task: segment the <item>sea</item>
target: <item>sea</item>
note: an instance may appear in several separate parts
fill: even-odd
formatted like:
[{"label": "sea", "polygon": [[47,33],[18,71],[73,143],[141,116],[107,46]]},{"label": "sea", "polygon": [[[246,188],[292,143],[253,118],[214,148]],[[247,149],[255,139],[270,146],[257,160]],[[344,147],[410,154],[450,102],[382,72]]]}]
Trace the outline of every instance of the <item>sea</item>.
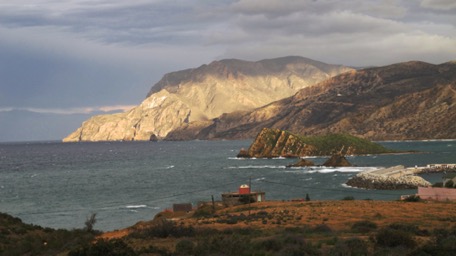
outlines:
[{"label": "sea", "polygon": [[[414,194],[417,190],[402,190],[392,191],[359,189],[346,186],[344,182],[360,171],[400,165],[410,167],[441,163],[456,163],[456,141],[403,141],[378,142],[389,148],[417,152],[400,154],[353,156],[347,158],[355,167],[333,168],[321,167],[285,168],[298,160],[285,158],[265,159],[242,159],[235,157],[241,148],[248,148],[251,141],[192,141],[64,143],[58,142],[0,143],[0,211],[20,218],[23,222],[45,227],[70,229],[83,228],[86,220],[92,214],[97,214],[94,228],[103,231],[110,231],[128,227],[138,222],[152,220],[157,213],[171,208],[175,203],[192,203],[195,207],[200,202],[210,201],[213,196],[215,200],[221,200],[221,193],[237,191],[241,184],[250,184],[253,191],[262,191],[266,193],[266,200],[299,200],[309,195],[311,200],[340,200],[350,197],[362,200],[398,200],[401,195]],[[423,174],[424,178],[433,183],[443,180],[441,174]],[[308,157],[316,164],[322,164],[328,157]]]}]

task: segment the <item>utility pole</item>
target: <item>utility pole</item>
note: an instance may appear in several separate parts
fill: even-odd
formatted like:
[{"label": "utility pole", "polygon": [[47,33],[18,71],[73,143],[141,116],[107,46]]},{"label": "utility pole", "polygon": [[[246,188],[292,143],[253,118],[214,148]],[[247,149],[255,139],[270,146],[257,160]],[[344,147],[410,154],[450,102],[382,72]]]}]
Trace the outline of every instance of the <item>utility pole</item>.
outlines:
[{"label": "utility pole", "polygon": [[215,204],[214,197],[215,196],[211,195],[212,201],[212,214],[215,214]]},{"label": "utility pole", "polygon": [[251,179],[251,175],[249,178],[249,199],[248,197],[249,203],[249,210],[248,214],[250,217],[251,211],[251,198],[252,200],[251,196],[252,194]]}]

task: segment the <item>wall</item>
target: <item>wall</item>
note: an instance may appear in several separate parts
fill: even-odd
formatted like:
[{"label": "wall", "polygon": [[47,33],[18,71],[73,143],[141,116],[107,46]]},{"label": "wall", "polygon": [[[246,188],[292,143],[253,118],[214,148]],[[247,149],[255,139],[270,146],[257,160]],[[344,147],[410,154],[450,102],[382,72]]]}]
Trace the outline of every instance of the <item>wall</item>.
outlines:
[{"label": "wall", "polygon": [[418,187],[418,196],[423,199],[428,199],[441,201],[452,200],[456,200],[456,189],[443,188],[423,187]]}]

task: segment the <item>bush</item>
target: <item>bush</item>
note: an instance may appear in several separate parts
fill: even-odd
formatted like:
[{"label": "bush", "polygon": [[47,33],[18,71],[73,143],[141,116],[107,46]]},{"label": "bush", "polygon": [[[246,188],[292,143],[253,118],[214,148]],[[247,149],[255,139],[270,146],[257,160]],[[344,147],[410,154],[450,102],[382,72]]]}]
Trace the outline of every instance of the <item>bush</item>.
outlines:
[{"label": "bush", "polygon": [[209,205],[204,205],[202,206],[197,208],[192,216],[196,218],[209,217],[213,216],[214,212],[214,209]]},{"label": "bush", "polygon": [[277,238],[270,238],[268,239],[267,239],[258,243],[258,249],[263,249],[267,251],[271,251],[276,252],[283,248],[283,241]]},{"label": "bush", "polygon": [[368,245],[366,242],[358,238],[352,238],[350,239],[337,242],[330,252],[330,255],[345,256],[358,256],[367,255],[369,254]]},{"label": "bush", "polygon": [[356,199],[352,196],[345,196],[345,197],[341,199],[343,200],[354,200]]},{"label": "bush", "polygon": [[439,188],[443,187],[443,182],[438,182],[434,184],[433,183],[432,187],[441,187]]},{"label": "bush", "polygon": [[303,237],[294,235],[289,235],[291,236],[286,236],[283,240],[283,246],[280,250],[277,255],[290,256],[312,255],[321,255],[321,254],[317,249],[317,248],[312,245],[312,243],[304,241]]},{"label": "bush", "polygon": [[365,220],[364,221],[360,221],[356,222],[352,225],[351,229],[353,232],[362,233],[367,233],[377,229],[377,224],[373,222]]},{"label": "bush", "polygon": [[380,230],[379,230],[375,237],[375,241],[376,245],[383,247],[400,247],[413,248],[417,245],[414,239],[410,233],[402,230],[395,230],[391,228],[384,228]]},{"label": "bush", "polygon": [[93,228],[96,222],[96,213],[92,213],[90,217],[89,216],[85,222],[85,230],[88,232],[93,232],[94,230]]},{"label": "bush", "polygon": [[422,201],[420,197],[420,196],[415,195],[411,195],[407,197],[402,201],[409,202],[418,202]]},{"label": "bush", "polygon": [[218,235],[210,237],[205,237],[200,239],[194,249],[194,255],[221,255],[232,256],[245,255],[252,246],[249,237],[242,237],[238,235],[234,234],[235,235]]},{"label": "bush", "polygon": [[195,245],[194,244],[192,241],[184,239],[180,241],[176,244],[175,249],[177,255],[192,255],[194,252]]},{"label": "bush", "polygon": [[106,240],[101,239],[97,241],[97,242],[93,244],[89,244],[82,248],[70,251],[68,255],[71,256],[97,256],[101,255],[120,256],[133,256],[137,255],[131,247],[130,247],[121,240],[120,239]]},{"label": "bush", "polygon": [[325,224],[320,224],[318,225],[313,228],[313,232],[320,233],[332,233],[332,229],[327,225]]},{"label": "bush", "polygon": [[388,227],[395,230],[398,230],[414,234],[415,235],[424,236],[428,236],[429,234],[430,233],[426,230],[423,230],[421,229],[416,225],[405,223],[392,223],[394,224],[390,224]]},{"label": "bush", "polygon": [[444,185],[445,185],[446,188],[453,188],[454,186],[454,182],[451,180],[447,180],[449,181],[446,181]]},{"label": "bush", "polygon": [[151,227],[136,231],[131,234],[132,237],[138,238],[157,237],[162,238],[173,237],[177,238],[182,237],[191,237],[195,235],[195,229],[191,226],[187,227],[183,225],[177,225],[174,221],[170,221],[166,219],[159,219],[156,224]]}]

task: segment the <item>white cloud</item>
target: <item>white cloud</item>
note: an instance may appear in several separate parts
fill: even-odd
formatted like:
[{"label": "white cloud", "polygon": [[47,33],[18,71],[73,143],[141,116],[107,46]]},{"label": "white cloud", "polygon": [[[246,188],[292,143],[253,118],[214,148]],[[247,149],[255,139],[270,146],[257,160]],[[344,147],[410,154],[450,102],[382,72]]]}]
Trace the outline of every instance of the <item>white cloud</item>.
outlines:
[{"label": "white cloud", "polygon": [[456,2],[453,0],[422,0],[420,4],[422,7],[427,8],[439,10],[448,11],[455,9],[456,9]]},{"label": "white cloud", "polygon": [[6,107],[0,108],[0,112],[23,111],[27,111],[36,113],[47,114],[58,114],[62,115],[79,114],[91,114],[103,112],[107,113],[110,112],[124,112],[130,110],[137,105],[114,105],[112,106],[105,106],[91,107],[69,108],[44,108],[24,107],[20,108],[10,107]]}]

